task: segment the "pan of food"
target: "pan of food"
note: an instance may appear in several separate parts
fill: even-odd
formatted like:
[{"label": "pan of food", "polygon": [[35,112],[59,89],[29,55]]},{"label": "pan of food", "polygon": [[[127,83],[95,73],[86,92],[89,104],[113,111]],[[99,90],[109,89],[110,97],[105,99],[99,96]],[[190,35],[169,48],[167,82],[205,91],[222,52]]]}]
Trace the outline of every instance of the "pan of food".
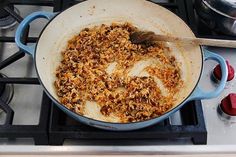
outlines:
[{"label": "pan of food", "polygon": [[[178,17],[174,14],[166,9],[156,4],[143,0],[89,0],[75,5],[60,13],[39,12],[35,12],[26,17],[20,24],[17,29],[15,39],[16,43],[21,50],[33,57],[38,77],[45,91],[58,107],[70,116],[79,121],[91,126],[107,130],[122,131],[140,129],[157,123],[167,118],[172,114],[177,111],[188,101],[199,99],[209,99],[218,96],[224,88],[227,77],[227,67],[224,59],[220,56],[211,52],[200,46],[195,44],[186,44],[179,42],[174,43],[166,42],[154,42],[150,44],[135,44],[130,41],[130,35],[134,32],[142,30],[147,31],[152,31],[158,34],[170,35],[188,37],[195,37],[190,28]],[[203,69],[203,62],[209,59],[214,60],[221,65],[222,78],[217,88],[213,91],[204,91],[198,85]],[[32,45],[26,45],[21,42],[24,31],[30,23],[39,18],[47,18],[49,21],[42,31],[37,42]]]}]

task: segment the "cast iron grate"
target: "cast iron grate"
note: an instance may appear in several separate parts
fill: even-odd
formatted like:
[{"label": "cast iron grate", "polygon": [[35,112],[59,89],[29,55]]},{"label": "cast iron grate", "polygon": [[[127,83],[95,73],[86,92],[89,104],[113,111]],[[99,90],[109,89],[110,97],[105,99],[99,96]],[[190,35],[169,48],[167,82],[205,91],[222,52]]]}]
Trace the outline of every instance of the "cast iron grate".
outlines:
[{"label": "cast iron grate", "polygon": [[6,117],[5,122],[3,125],[0,125],[0,138],[16,139],[17,138],[33,138],[34,140],[35,145],[47,145],[48,143],[48,123],[50,108],[50,104],[51,100],[47,97],[45,93],[43,95],[41,106],[40,116],[39,123],[36,125],[13,125],[12,123],[14,115],[14,112],[12,108],[4,103],[1,99],[0,102],[0,108],[6,113]]},{"label": "cast iron grate", "polygon": [[[133,141],[133,144],[137,144],[137,140],[155,140],[188,139],[192,139],[194,144],[206,144],[207,140],[207,133],[205,125],[201,103],[200,101],[192,101],[187,104],[182,108],[180,112],[182,120],[182,125],[172,125],[168,119],[156,125],[141,130],[124,132],[114,132],[97,129],[84,125],[74,120],[66,115],[54,105],[52,105],[49,129],[49,143],[52,145],[62,145],[65,139],[72,139],[77,141],[92,140],[98,140],[101,145],[101,141],[110,141],[110,144],[114,145],[116,144],[120,144],[120,140],[129,141]],[[157,3],[167,8],[176,14],[184,20],[188,22],[188,20],[185,8],[185,0],[172,0],[167,3],[158,3],[158,0],[152,0],[152,2]],[[69,0],[71,1],[63,1],[62,10],[66,9],[70,6],[83,1],[84,0],[75,1]]]},{"label": "cast iron grate", "polygon": [[[6,104],[0,99],[0,107],[6,114],[5,124],[0,125],[0,138],[6,138],[10,139],[21,138],[33,138],[36,145],[48,145],[48,127],[50,108],[51,100],[47,97],[45,93],[43,95],[41,105],[40,116],[38,125],[16,125],[12,124],[14,116],[14,111],[11,107]],[[9,5],[26,5],[45,6],[49,6],[53,7],[54,11],[57,11],[61,9],[61,0],[47,1],[36,0],[34,1],[26,0],[22,1],[16,0],[9,1],[5,1],[7,5],[1,7],[11,15],[18,22],[22,22],[23,18],[9,7]],[[39,82],[37,78],[13,77],[5,78],[7,77],[0,77],[0,85],[9,84],[20,84],[24,85],[26,84],[32,86],[39,85]],[[20,50],[11,56],[4,60],[0,62],[0,70],[20,59],[26,55]],[[38,39],[33,37],[28,37],[29,27],[24,33],[22,41],[25,43],[34,42]],[[14,36],[0,36],[0,43],[14,42]]]},{"label": "cast iron grate", "polygon": [[[52,145],[62,145],[65,139],[70,139],[77,140],[78,142],[86,140],[99,140],[99,142],[105,144],[109,141],[109,144],[115,145],[120,144],[128,144],[127,141],[132,145],[136,145],[142,143],[137,141],[147,140],[145,141],[154,140],[167,140],[176,140],[181,139],[182,141],[191,139],[194,144],[206,144],[207,140],[207,136],[201,103],[200,101],[193,101],[186,104],[180,111],[181,118],[183,123],[179,125],[173,125],[168,118],[162,122],[157,124],[150,127],[139,130],[131,131],[120,132],[112,131],[107,131],[90,127],[86,125],[79,123],[73,119],[67,116],[67,115],[54,105],[52,105],[49,132],[49,143]],[[94,144],[93,142],[90,143]]]}]

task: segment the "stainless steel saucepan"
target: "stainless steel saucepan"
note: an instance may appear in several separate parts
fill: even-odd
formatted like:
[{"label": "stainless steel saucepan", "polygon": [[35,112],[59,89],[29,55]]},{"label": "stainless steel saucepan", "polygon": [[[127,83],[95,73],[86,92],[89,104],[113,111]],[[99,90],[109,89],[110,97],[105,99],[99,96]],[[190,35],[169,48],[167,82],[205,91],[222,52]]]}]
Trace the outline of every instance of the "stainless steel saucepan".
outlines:
[{"label": "stainless steel saucepan", "polygon": [[199,16],[201,21],[202,21],[211,29],[216,31],[227,35],[236,36],[236,1],[234,0],[195,0],[195,7],[196,11]]}]

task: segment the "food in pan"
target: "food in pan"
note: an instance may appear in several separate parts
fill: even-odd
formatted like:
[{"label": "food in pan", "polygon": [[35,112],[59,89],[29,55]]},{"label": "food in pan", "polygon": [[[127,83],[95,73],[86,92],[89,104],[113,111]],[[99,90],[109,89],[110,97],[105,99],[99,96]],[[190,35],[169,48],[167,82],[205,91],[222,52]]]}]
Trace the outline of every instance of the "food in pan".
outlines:
[{"label": "food in pan", "polygon": [[[60,101],[67,108],[79,114],[95,119],[104,121],[125,123],[143,121],[157,117],[168,111],[175,103],[175,95],[180,89],[183,84],[181,77],[181,71],[180,64],[174,56],[170,55],[170,48],[164,43],[154,43],[151,45],[132,44],[129,38],[131,33],[138,29],[138,28],[129,23],[113,23],[109,25],[104,24],[90,28],[86,28],[81,31],[69,41],[67,47],[62,53],[62,59],[60,64],[56,71],[55,88]],[[93,115],[88,112],[95,112]]]}]

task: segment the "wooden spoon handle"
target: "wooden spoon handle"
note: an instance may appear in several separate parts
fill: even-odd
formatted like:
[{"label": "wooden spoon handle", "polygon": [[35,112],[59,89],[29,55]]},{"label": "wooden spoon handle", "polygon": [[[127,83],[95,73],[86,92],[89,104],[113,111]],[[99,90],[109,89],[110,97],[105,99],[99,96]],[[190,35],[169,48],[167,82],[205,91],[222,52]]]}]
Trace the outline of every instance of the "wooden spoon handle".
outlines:
[{"label": "wooden spoon handle", "polygon": [[223,47],[236,48],[236,41],[232,40],[226,40],[214,39],[198,38],[182,37],[177,37],[162,35],[156,35],[156,37],[155,38],[160,41],[178,42],[181,42],[197,44],[201,45],[210,46]]}]

